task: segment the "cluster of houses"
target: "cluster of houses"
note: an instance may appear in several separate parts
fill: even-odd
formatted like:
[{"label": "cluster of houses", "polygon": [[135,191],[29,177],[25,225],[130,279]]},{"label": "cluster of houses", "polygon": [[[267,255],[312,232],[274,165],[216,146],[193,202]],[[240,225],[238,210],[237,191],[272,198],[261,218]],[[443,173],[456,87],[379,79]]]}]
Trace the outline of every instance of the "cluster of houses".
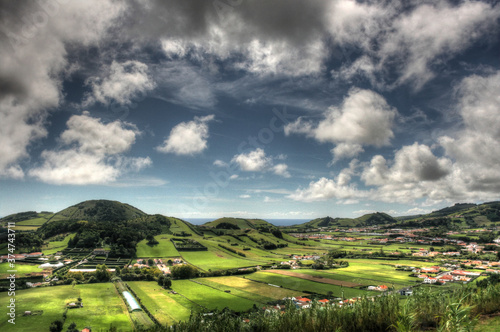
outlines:
[{"label": "cluster of houses", "polygon": [[304,256],[298,255],[293,255],[289,258],[291,258],[291,260],[285,261],[280,262],[280,265],[287,265],[291,266],[292,269],[296,269],[300,268],[298,262],[313,261],[319,260],[321,256],[317,255],[302,255]]},{"label": "cluster of houses", "polygon": [[[448,282],[461,282],[466,283],[472,280],[472,278],[480,276],[481,272],[476,272],[460,270],[455,270],[447,272],[441,272],[441,268],[438,266],[434,266],[432,267],[422,268],[413,270],[414,273],[418,274],[417,278],[423,279],[423,283],[428,284],[434,284],[438,283],[441,284],[445,284]],[[434,277],[430,276],[430,274],[437,275]]]},{"label": "cluster of houses", "polygon": [[[164,263],[162,259],[153,259],[155,265],[165,274],[170,274],[171,272],[169,267]],[[131,268],[140,268],[140,269],[144,268],[148,268],[149,266],[146,259],[137,259],[136,263],[129,265],[128,266],[129,270]],[[182,264],[184,263],[182,259],[178,258],[176,258],[172,260],[173,266],[177,265]]]},{"label": "cluster of houses", "polygon": [[388,286],[384,285],[379,285],[377,286],[369,286],[368,285],[367,290],[378,291],[386,291],[388,290]]}]

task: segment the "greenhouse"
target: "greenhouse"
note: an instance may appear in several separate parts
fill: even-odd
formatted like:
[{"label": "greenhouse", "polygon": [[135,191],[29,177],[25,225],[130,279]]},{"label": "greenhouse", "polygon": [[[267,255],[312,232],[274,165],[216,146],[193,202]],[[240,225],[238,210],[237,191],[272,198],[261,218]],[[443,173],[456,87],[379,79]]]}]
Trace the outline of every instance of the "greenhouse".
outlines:
[{"label": "greenhouse", "polygon": [[142,310],[140,306],[136,300],[128,291],[124,291],[123,294],[123,295],[127,301],[128,304],[132,311],[141,310]]}]

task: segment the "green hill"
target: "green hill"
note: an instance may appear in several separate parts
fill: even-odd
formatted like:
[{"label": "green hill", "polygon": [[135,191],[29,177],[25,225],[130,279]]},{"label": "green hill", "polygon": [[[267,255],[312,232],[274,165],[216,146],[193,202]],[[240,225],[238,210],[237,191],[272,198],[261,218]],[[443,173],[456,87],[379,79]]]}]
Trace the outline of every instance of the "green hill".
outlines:
[{"label": "green hill", "polygon": [[75,220],[102,221],[114,221],[129,220],[145,216],[147,216],[147,214],[140,210],[130,205],[116,201],[102,200],[88,200],[74,205],[56,213],[52,218],[54,220],[62,220],[60,219]]},{"label": "green hill", "polygon": [[357,218],[333,218],[328,216],[322,218],[318,218],[305,223],[294,227],[305,228],[335,227],[358,227],[375,225],[384,224],[396,223],[398,221],[386,213],[375,212],[375,213],[367,214]]},{"label": "green hill", "polygon": [[252,219],[234,218],[224,217],[213,221],[205,223],[203,226],[208,227],[224,229],[248,229],[246,228],[256,229],[264,227],[273,227],[271,228],[277,227],[272,224],[264,220],[260,219]]}]

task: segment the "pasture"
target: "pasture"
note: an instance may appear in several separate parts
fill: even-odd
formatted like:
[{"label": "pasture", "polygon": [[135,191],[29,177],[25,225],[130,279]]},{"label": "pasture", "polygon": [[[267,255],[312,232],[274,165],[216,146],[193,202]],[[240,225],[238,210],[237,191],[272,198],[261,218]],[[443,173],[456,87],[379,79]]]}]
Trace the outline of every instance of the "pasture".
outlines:
[{"label": "pasture", "polygon": [[[10,267],[8,262],[3,262],[5,263],[0,263],[0,279],[4,279],[8,277],[10,273],[15,273],[17,278],[18,277],[23,277],[30,273],[37,272],[42,272],[45,270],[38,268],[39,264],[28,264],[17,262],[16,261],[14,269]],[[18,272],[6,272],[9,270],[16,270]],[[41,260],[40,264],[44,263]]]},{"label": "pasture", "polygon": [[[131,330],[132,326],[126,308],[111,283],[88,285],[45,287],[16,291],[16,323],[14,329],[11,324],[7,322],[8,316],[4,314],[0,316],[0,331],[32,332],[34,327],[41,331],[48,331],[51,323],[56,320],[61,319],[68,303],[81,297],[84,304],[83,308],[68,310],[64,330],[74,321],[79,329],[89,326],[96,328],[109,328],[111,323],[120,330]],[[5,309],[10,298],[3,295],[0,299],[0,305]],[[24,311],[44,311],[41,315],[23,316]]]},{"label": "pasture", "polygon": [[136,293],[137,297],[141,299],[141,303],[147,308],[162,325],[170,325],[178,321],[184,321],[188,319],[190,315],[191,309],[194,305],[180,295],[169,294],[169,291],[162,288],[155,282],[139,281],[129,281],[127,283],[132,290]]},{"label": "pasture", "polygon": [[361,290],[353,288],[343,287],[336,285],[321,283],[313,281],[290,276],[280,275],[269,272],[257,272],[246,276],[247,279],[263,282],[306,293],[314,293],[326,295],[331,291],[335,297],[342,297],[347,298],[363,296],[377,295],[379,293],[376,292]]},{"label": "pasture", "polygon": [[154,237],[160,243],[155,245],[148,245],[146,240],[140,241],[137,245],[137,258],[148,258],[152,257],[157,258],[178,257],[180,256],[178,252],[171,241],[169,236],[162,234]]},{"label": "pasture", "polygon": [[235,311],[245,311],[253,307],[254,304],[259,306],[259,303],[227,293],[226,292],[203,285],[190,280],[174,280],[172,283],[172,289],[192,302],[197,304],[209,310],[219,309],[220,310],[226,307]]}]

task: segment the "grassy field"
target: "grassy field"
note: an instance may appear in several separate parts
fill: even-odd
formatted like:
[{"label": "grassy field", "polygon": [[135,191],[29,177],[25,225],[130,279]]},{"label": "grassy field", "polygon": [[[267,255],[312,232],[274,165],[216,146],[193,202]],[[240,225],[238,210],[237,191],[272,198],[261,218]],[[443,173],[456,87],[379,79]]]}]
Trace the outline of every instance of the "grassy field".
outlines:
[{"label": "grassy field", "polygon": [[[148,309],[162,325],[168,324],[170,325],[177,321],[186,321],[189,317],[193,304],[187,301],[180,295],[169,294],[167,290],[161,288],[156,282],[138,281],[131,281],[127,283],[134,291],[141,300],[142,304],[148,308]],[[179,298],[184,299],[178,302]]]},{"label": "grassy field", "polygon": [[256,260],[246,259],[237,255],[228,252],[208,241],[199,241],[208,248],[208,251],[195,251],[191,252],[187,251],[181,252],[181,256],[188,262],[204,270],[208,271],[209,269],[213,270],[237,268],[260,265],[266,262],[264,259],[260,260]]},{"label": "grassy field", "polygon": [[294,277],[275,274],[267,272],[257,272],[246,276],[247,279],[259,281],[303,292],[316,293],[326,295],[331,291],[335,297],[342,297],[343,293],[345,298],[349,298],[353,297],[374,295],[379,294],[378,292],[366,291],[357,289],[338,286],[337,285],[325,284],[307,280]]},{"label": "grassy field", "polygon": [[[71,286],[62,286],[38,288],[16,291],[15,301],[16,305],[16,322],[15,326],[7,322],[8,316],[4,314],[0,316],[0,331],[33,332],[35,326],[37,331],[48,331],[51,322],[61,319],[67,303],[81,297],[84,304],[83,308],[68,310],[65,328],[74,321],[79,329],[89,326],[103,328],[108,328],[112,322],[119,330],[130,331],[132,327],[126,308],[111,283],[104,284],[94,284]],[[5,309],[10,297],[0,296],[0,306]],[[42,315],[24,316],[24,311],[38,311],[43,310]]]},{"label": "grassy field", "polygon": [[70,239],[74,236],[74,232],[65,236],[64,240],[58,241],[53,241],[49,242],[47,246],[42,247],[42,252],[46,255],[50,255],[62,250],[66,248]]},{"label": "grassy field", "polygon": [[[119,330],[127,331],[132,329],[132,323],[128,313],[128,310],[112,283],[100,283],[98,284],[76,285],[74,288],[82,299],[84,306],[83,308],[68,310],[64,330],[74,321],[77,325],[78,330],[88,326],[94,329],[115,326]],[[58,286],[62,288],[67,286]]]},{"label": "grassy field", "polygon": [[259,303],[227,293],[223,291],[212,288],[205,285],[201,285],[190,280],[173,280],[171,288],[191,301],[209,310],[228,308],[235,311],[245,311],[251,308],[254,304],[259,306]]},{"label": "grassy field", "polygon": [[[43,272],[43,269],[38,268],[38,265],[29,264],[25,264],[17,262],[14,269],[15,270],[16,277],[24,277],[26,274],[34,272]],[[3,279],[8,277],[8,275],[14,272],[7,272],[7,271],[12,269],[9,267],[9,263],[5,262],[4,263],[0,263],[0,279]]]},{"label": "grassy field", "polygon": [[324,273],[329,273],[333,275],[333,279],[349,281],[366,285],[375,285],[384,284],[390,287],[393,283],[396,288],[403,287],[414,284],[417,279],[408,275],[412,272],[404,271],[396,271],[394,266],[386,265],[388,262],[377,264],[377,260],[349,260],[349,267],[339,269],[325,270]]},{"label": "grassy field", "polygon": [[[285,297],[290,297],[304,295],[304,293],[297,291],[272,286],[262,283],[250,280],[246,278],[234,276],[228,276],[224,277],[217,277],[196,279],[200,282],[224,290],[231,290],[231,293],[259,302],[265,302],[282,299]],[[243,293],[236,292],[238,291],[243,292]]]},{"label": "grassy field", "polygon": [[138,243],[137,248],[137,257],[142,258],[147,258],[151,257],[156,258],[177,257],[180,256],[178,252],[175,248],[173,244],[170,240],[171,236],[163,235],[158,235],[154,238],[160,243],[153,246],[147,245],[147,240],[143,240]]}]

